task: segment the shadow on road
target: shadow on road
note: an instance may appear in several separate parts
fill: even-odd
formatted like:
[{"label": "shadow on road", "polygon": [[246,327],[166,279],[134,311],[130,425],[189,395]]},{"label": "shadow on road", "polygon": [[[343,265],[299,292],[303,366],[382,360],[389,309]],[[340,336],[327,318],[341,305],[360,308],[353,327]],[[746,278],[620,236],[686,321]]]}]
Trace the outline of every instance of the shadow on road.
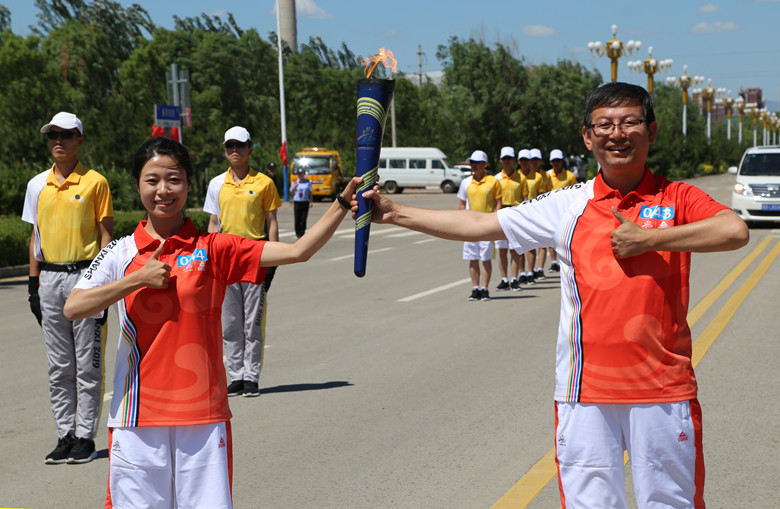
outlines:
[{"label": "shadow on road", "polygon": [[355,385],[346,381],[331,381],[333,382],[317,383],[306,383],[300,384],[282,385],[274,387],[263,388],[259,389],[262,394],[273,393],[280,393],[331,389]]}]

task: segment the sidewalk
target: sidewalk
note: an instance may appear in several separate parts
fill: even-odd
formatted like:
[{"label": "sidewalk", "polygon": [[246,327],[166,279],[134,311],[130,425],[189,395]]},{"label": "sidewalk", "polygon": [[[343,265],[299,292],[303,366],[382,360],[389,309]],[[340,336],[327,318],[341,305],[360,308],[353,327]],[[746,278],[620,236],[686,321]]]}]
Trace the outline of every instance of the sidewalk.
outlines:
[{"label": "sidewalk", "polygon": [[0,279],[7,279],[22,276],[27,276],[29,273],[29,265],[20,265],[16,266],[0,267]]}]

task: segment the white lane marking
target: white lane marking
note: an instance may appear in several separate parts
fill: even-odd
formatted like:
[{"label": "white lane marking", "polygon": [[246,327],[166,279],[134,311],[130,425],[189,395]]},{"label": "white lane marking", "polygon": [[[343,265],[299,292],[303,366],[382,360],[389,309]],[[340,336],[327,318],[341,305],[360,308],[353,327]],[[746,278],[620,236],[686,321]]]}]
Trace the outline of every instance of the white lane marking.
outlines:
[{"label": "white lane marking", "polygon": [[421,235],[421,233],[416,231],[405,231],[407,232],[403,232],[395,234],[390,235],[386,238],[400,238],[418,235]]},{"label": "white lane marking", "polygon": [[471,278],[467,278],[435,288],[416,294],[409,296],[404,298],[398,299],[398,302],[409,302],[421,298],[425,297],[432,294],[447,290],[454,287],[460,286],[466,283],[471,283]]},{"label": "white lane marking", "polygon": [[[403,230],[399,227],[385,227],[383,228],[375,227],[370,230],[370,236],[392,233]],[[334,236],[344,236],[353,237],[355,233],[354,227],[349,229],[340,230],[334,231]]]},{"label": "white lane marking", "polygon": [[[354,254],[351,254],[342,256],[338,257],[332,258],[328,261],[337,261],[345,259],[351,258],[355,255]],[[372,254],[390,250],[394,249],[390,247],[386,247],[388,248],[382,248],[374,250],[369,250],[368,253],[369,255]]]},{"label": "white lane marking", "polygon": [[414,242],[414,244],[422,244],[435,241],[440,239],[434,238],[428,238]]}]

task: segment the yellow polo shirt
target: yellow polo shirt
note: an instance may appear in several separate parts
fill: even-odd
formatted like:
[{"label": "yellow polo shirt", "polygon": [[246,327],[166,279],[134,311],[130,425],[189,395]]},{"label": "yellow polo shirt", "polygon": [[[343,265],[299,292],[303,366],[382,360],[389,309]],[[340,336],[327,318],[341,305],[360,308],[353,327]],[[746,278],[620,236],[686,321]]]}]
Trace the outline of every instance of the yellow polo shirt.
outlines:
[{"label": "yellow polo shirt", "polygon": [[467,192],[469,209],[484,212],[495,212],[497,201],[502,198],[502,190],[501,185],[495,177],[485,174],[480,182],[472,177],[471,182],[468,187]]},{"label": "yellow polo shirt", "polygon": [[547,171],[548,177],[552,184],[552,189],[558,189],[566,187],[577,184],[577,180],[573,173],[569,170],[563,169],[560,176],[555,173],[554,168]]},{"label": "yellow polo shirt", "polygon": [[54,165],[48,172],[44,172],[33,178],[28,185],[23,215],[23,220],[34,224],[34,242],[35,256],[38,260],[53,263],[70,263],[93,259],[101,250],[98,224],[104,219],[114,215],[110,191],[107,180],[100,174],[79,162],[76,167],[62,184],[58,184],[54,171]]},{"label": "yellow polo shirt", "polygon": [[519,171],[514,171],[511,177],[507,177],[506,172],[502,169],[499,180],[502,188],[502,206],[512,206],[520,204],[528,194],[528,186],[526,177]]},{"label": "yellow polo shirt", "polygon": [[278,209],[281,204],[280,198],[273,181],[269,177],[250,168],[246,177],[237,185],[233,179],[229,170],[213,179],[209,184],[204,211],[217,216],[220,224],[220,231],[226,233],[256,240],[265,238],[265,225],[267,212]]},{"label": "yellow polo shirt", "polygon": [[535,172],[532,169],[526,177],[528,188],[528,199],[535,199],[538,195],[546,193],[549,189],[547,188],[549,179],[545,178],[544,172]]}]

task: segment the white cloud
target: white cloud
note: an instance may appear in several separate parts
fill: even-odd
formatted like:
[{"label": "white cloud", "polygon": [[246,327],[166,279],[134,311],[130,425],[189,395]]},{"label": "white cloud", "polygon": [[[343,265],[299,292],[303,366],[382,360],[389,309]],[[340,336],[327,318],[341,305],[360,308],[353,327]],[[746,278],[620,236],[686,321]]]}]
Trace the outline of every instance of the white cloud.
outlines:
[{"label": "white cloud", "polygon": [[721,11],[723,9],[719,6],[714,4],[707,4],[703,5],[698,8],[698,12],[703,13],[712,13]]},{"label": "white cloud", "polygon": [[534,37],[547,37],[555,35],[555,30],[549,27],[541,25],[528,25],[523,28],[523,34],[527,36]]},{"label": "white cloud", "polygon": [[389,29],[382,32],[382,35],[386,37],[399,38],[405,38],[407,35],[394,29]]},{"label": "white cloud", "polygon": [[316,4],[315,0],[295,0],[296,8],[296,15],[302,17],[321,19],[328,19],[335,18],[335,15],[324,10]]},{"label": "white cloud", "polygon": [[712,23],[702,22],[697,24],[692,27],[690,31],[695,34],[720,33],[730,32],[738,30],[741,28],[736,22],[725,22],[717,21]]},{"label": "white cloud", "polygon": [[211,11],[210,15],[215,17],[226,18],[227,12],[223,9],[217,9],[212,11]]}]

